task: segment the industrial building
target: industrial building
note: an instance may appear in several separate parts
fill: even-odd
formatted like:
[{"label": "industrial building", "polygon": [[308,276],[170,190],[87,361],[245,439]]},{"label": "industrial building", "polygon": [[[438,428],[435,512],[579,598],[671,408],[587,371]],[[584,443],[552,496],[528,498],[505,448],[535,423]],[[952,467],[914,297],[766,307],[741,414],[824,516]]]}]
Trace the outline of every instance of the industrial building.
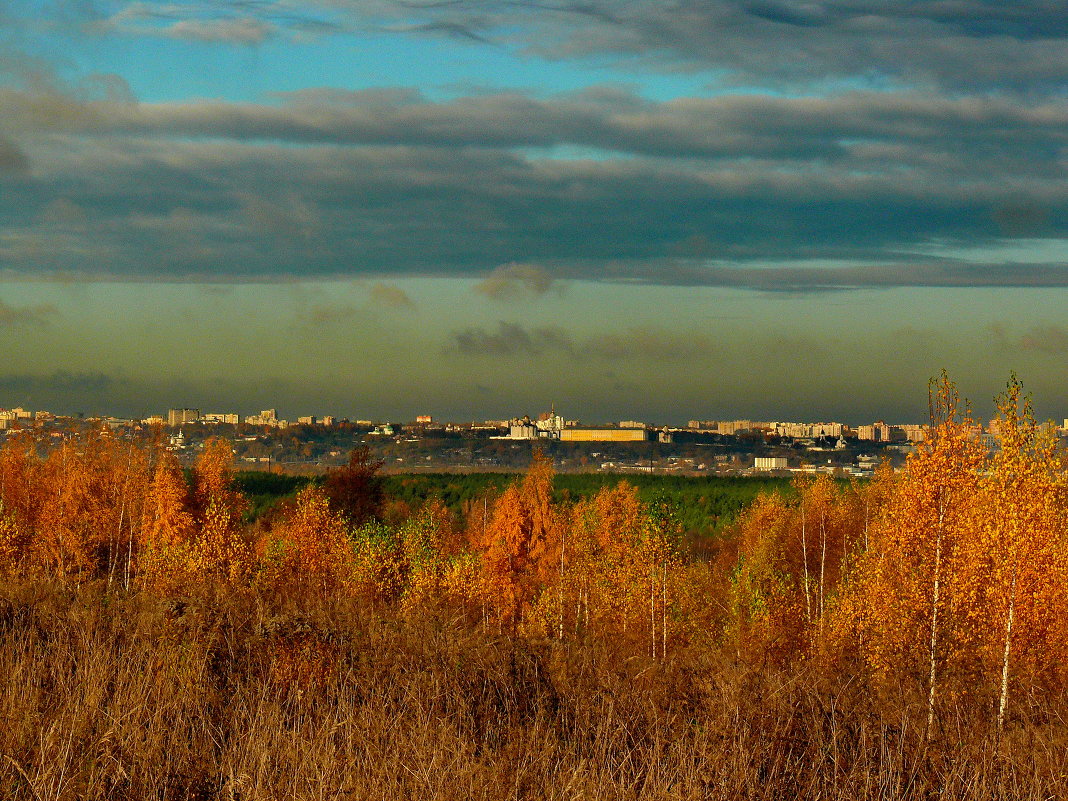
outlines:
[{"label": "industrial building", "polygon": [[788,461],[786,457],[755,457],[754,470],[758,472],[781,470],[786,470],[788,466]]},{"label": "industrial building", "polygon": [[641,442],[648,440],[648,432],[644,429],[633,428],[585,427],[565,427],[559,431],[559,437],[561,441],[570,442]]}]

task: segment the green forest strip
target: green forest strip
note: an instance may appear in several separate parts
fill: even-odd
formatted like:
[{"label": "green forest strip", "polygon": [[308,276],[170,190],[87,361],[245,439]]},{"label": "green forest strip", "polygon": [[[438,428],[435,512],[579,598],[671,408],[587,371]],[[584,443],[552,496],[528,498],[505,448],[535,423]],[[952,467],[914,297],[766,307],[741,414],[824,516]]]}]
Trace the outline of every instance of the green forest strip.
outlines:
[{"label": "green forest strip", "polygon": [[[641,499],[647,503],[667,504],[673,509],[678,521],[690,536],[711,536],[731,521],[762,492],[794,494],[789,479],[776,477],[688,476],[596,473],[592,474],[557,474],[554,478],[555,501],[573,501],[592,497],[601,489],[624,481],[638,488]],[[474,505],[489,493],[499,492],[520,478],[519,474],[497,473],[420,473],[416,474],[393,474],[381,477],[387,499],[405,504],[412,510],[418,509],[428,498],[437,497],[458,517],[464,518]],[[242,471],[235,474],[235,484],[250,500],[250,519],[254,520],[282,500],[292,496],[314,479],[306,476],[275,474],[258,471]]]}]

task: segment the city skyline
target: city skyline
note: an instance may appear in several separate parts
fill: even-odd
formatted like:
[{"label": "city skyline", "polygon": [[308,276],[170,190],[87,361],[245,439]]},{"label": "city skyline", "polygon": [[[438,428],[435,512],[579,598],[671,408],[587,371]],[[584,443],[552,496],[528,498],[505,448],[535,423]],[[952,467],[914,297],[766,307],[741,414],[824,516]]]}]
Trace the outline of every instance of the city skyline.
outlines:
[{"label": "city skyline", "polygon": [[0,390],[10,405],[141,416],[175,403],[245,409],[279,408],[403,420],[427,409],[448,418],[501,417],[555,403],[586,419],[729,417],[923,421],[928,379],[945,368],[983,416],[1014,370],[1034,396],[1039,417],[1061,419],[1068,359],[1068,113],[1068,11],[1044,3],[780,2],[474,2],[329,1],[13,2],[0,9]]},{"label": "city skyline", "polygon": [[[863,439],[887,442],[902,434],[910,442],[920,442],[931,421],[875,417],[866,422],[824,418],[752,417],[722,416],[717,419],[691,418],[684,423],[656,419],[595,419],[561,415],[553,402],[549,411],[514,413],[502,418],[475,414],[457,418],[428,413],[426,408],[416,415],[376,417],[323,413],[322,408],[310,412],[305,407],[292,415],[273,407],[248,413],[246,409],[224,408],[217,404],[203,409],[189,406],[173,406],[144,415],[121,415],[112,410],[88,414],[63,410],[0,405],[0,430],[10,430],[12,422],[21,427],[32,427],[37,423],[64,420],[103,420],[113,424],[158,424],[177,429],[186,424],[247,426],[255,428],[283,428],[302,425],[331,427],[340,424],[384,428],[393,424],[431,429],[467,427],[477,428],[496,427],[510,431],[512,439],[536,439],[566,428],[598,428],[700,431],[730,435],[760,431],[791,439],[834,438],[847,435]],[[996,418],[977,413],[967,398],[962,398],[960,417],[992,433]],[[1068,432],[1068,418],[1036,417],[1040,426],[1051,424],[1063,432]]]}]

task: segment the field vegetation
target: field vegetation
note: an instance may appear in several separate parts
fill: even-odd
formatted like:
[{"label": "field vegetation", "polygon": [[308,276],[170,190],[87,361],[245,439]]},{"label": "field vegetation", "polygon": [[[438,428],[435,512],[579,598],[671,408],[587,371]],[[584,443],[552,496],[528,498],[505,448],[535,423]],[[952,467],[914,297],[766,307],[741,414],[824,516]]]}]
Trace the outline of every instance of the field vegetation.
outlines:
[{"label": "field vegetation", "polygon": [[[161,447],[142,449],[97,433],[44,452],[30,434],[7,439],[0,457],[0,796],[17,799],[606,798],[1044,799],[1068,796],[1068,504],[1068,467],[1053,438],[1037,425],[1015,379],[999,400],[999,448],[988,453],[948,379],[932,386],[932,434],[898,474],[885,469],[867,483],[799,478],[788,493],[765,491],[712,540],[695,549],[675,506],[624,482],[574,494],[559,492],[549,460],[537,459],[523,478],[455,504],[390,497],[366,453],[249,522],[249,498],[234,485],[229,444],[209,442],[190,475]],[[259,495],[285,494],[280,483]]]}]

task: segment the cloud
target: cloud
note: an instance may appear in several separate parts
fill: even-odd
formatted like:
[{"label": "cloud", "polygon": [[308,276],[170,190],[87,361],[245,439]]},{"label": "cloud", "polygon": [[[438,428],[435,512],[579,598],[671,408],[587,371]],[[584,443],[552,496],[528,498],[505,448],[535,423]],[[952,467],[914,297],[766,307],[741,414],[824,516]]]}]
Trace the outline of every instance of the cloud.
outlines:
[{"label": "cloud", "polygon": [[[1063,42],[1068,35],[1068,23],[1061,7],[1043,0],[1023,0],[1009,5],[991,0],[966,0],[952,3],[899,0],[857,0],[847,3],[824,0],[800,3],[741,0],[710,0],[666,5],[646,0],[575,0],[530,4],[493,0],[477,3],[410,3],[397,0],[375,4],[378,18],[404,19],[410,32],[464,31],[467,36],[501,44],[516,43],[530,52],[558,59],[586,57],[615,58],[631,67],[718,72],[737,83],[776,82],[788,85],[818,85],[847,76],[865,76],[870,81],[926,83],[949,87],[1013,88],[1040,85],[1055,93],[1068,61]],[[364,6],[353,6],[358,25],[370,12]]]},{"label": "cloud", "polygon": [[991,218],[1006,237],[1020,237],[1033,236],[1047,229],[1051,216],[1049,208],[1043,204],[1027,198],[1008,199],[995,205],[991,210]]},{"label": "cloud", "polygon": [[29,169],[29,161],[25,153],[14,143],[0,136],[0,176],[6,173],[13,174],[25,174]]},{"label": "cloud", "polygon": [[1022,336],[1019,341],[1019,348],[1026,350],[1032,350],[1050,354],[1063,354],[1068,353],[1068,329],[1053,325],[1036,326]]},{"label": "cloud", "polygon": [[[356,91],[322,88],[273,95],[260,101],[135,102],[125,85],[105,77],[67,81],[31,63],[0,85],[0,264],[9,275],[40,277],[61,275],[130,280],[283,280],[324,277],[444,276],[481,277],[478,292],[497,300],[538,297],[573,279],[735,287],[778,292],[829,292],[869,286],[1063,286],[1064,265],[967,264],[916,257],[931,245],[989,247],[1019,236],[1068,241],[1068,110],[1046,92],[942,92],[929,85],[881,87],[877,90],[785,92],[762,86],[659,101],[615,85],[554,94],[487,89],[437,100],[405,86]],[[744,29],[763,37],[771,28],[820,32],[868,20],[836,4],[716,3],[678,10],[695,25],[716,23],[730,39]],[[468,24],[487,37],[516,17],[521,31],[555,23],[604,32],[651,24],[652,3],[541,4],[529,13],[489,0]],[[884,8],[861,2],[875,26],[947,25],[966,38],[1004,29],[1026,42],[1063,34],[1047,14],[1044,23],[979,2],[970,28],[961,15],[925,3]],[[156,26],[248,16],[284,27],[297,24],[278,3],[226,3],[130,4],[127,22]],[[473,9],[471,4],[399,4],[380,0],[359,6],[380,32]],[[355,14],[356,5],[341,3],[308,11],[315,20]],[[779,264],[853,264],[836,270]],[[668,30],[679,23],[660,11]]]},{"label": "cloud", "polygon": [[808,89],[849,82],[882,87],[931,86],[953,91],[1011,91],[1059,95],[1068,66],[1068,22],[1062,6],[1049,0],[957,0],[948,3],[941,0],[813,0],[803,3],[774,0],[685,0],[669,4],[647,0],[548,0],[532,3],[498,0],[471,2],[412,2],[408,0],[325,0],[296,4],[274,0],[227,2],[223,0],[186,0],[182,2],[134,2],[122,4],[110,16],[93,4],[79,3],[80,13],[69,13],[70,3],[59,4],[41,23],[40,14],[9,12],[23,26],[81,26],[81,31],[190,39],[243,46],[282,36],[292,38],[343,33],[364,37],[405,36],[455,40],[469,46],[490,46],[523,55],[559,60],[589,60],[637,71],[704,73],[721,86],[784,86]]},{"label": "cloud", "polygon": [[296,315],[297,321],[304,324],[319,326],[342,322],[355,318],[359,312],[354,305],[346,304],[319,303],[300,309]]},{"label": "cloud", "polygon": [[642,328],[638,327],[617,333],[607,333],[596,336],[583,343],[578,355],[612,361],[632,359],[657,363],[672,363],[706,358],[716,353],[716,348],[708,337],[694,332],[680,333],[654,328]]},{"label": "cloud", "polygon": [[270,140],[301,144],[397,145],[447,147],[522,148],[586,147],[606,157],[623,154],[680,158],[869,161],[890,158],[930,169],[940,165],[950,169],[965,153],[995,158],[994,167],[1014,154],[1039,152],[1053,159],[1064,144],[1068,113],[1058,101],[996,97],[945,97],[925,92],[848,92],[819,97],[740,92],[655,102],[623,90],[594,86],[580,92],[541,98],[514,91],[487,92],[434,102],[410,90],[306,90],[279,94],[269,103],[207,101],[133,104],[115,101],[89,101],[53,92],[44,104],[38,95],[9,90],[0,95],[0,104],[20,113],[18,119],[61,130],[253,141]]},{"label": "cloud", "polygon": [[557,327],[541,327],[527,328],[519,324],[499,321],[496,330],[472,327],[453,333],[446,351],[454,351],[467,356],[505,358],[562,355],[582,361],[599,361],[616,362],[630,360],[658,363],[673,363],[706,358],[717,352],[710,339],[700,334],[672,332],[663,329],[635,327],[619,332],[609,332],[579,339]]},{"label": "cloud", "polygon": [[376,305],[388,308],[399,309],[415,309],[415,304],[403,289],[391,284],[376,282],[368,290],[372,302]]},{"label": "cloud", "polygon": [[543,295],[558,285],[553,275],[540,265],[513,262],[498,266],[484,279],[474,286],[474,290],[494,300],[501,301],[519,300],[526,297]]},{"label": "cloud", "polygon": [[302,198],[292,192],[286,193],[274,198],[261,194],[238,192],[237,197],[241,205],[243,215],[252,231],[259,235],[297,239],[309,239],[321,231],[321,218],[317,211]]},{"label": "cloud", "polygon": [[[672,284],[683,286],[713,286],[746,289],[768,292],[803,294],[868,289],[902,288],[906,287],[953,288],[1068,287],[1068,264],[1055,263],[1041,264],[979,264],[949,261],[920,261],[914,262],[836,267],[786,266],[766,267],[731,266],[685,263],[663,264],[651,269],[646,279],[650,283]],[[641,268],[625,270],[635,278],[641,275]]]},{"label": "cloud", "polygon": [[[208,43],[248,46],[258,45],[280,34],[282,29],[275,20],[272,10],[273,3],[219,3],[218,2],[162,3],[136,2],[127,4],[109,18],[97,13],[89,29],[99,31],[112,31],[128,35],[159,37]],[[284,23],[299,29],[302,17],[292,16]]]},{"label": "cloud", "polygon": [[58,316],[58,310],[52,304],[43,304],[19,307],[10,305],[0,299],[0,328],[6,328],[29,325],[44,325],[49,323],[54,317]]},{"label": "cloud", "polygon": [[548,327],[528,329],[518,324],[500,321],[495,332],[479,327],[473,327],[454,333],[451,338],[451,348],[466,356],[515,357],[513,356],[537,356],[548,353],[572,353],[575,346],[569,336],[558,328]]},{"label": "cloud", "polygon": [[1002,323],[992,323],[986,327],[986,331],[995,347],[1003,350],[1028,351],[1058,356],[1068,355],[1068,329],[1054,324],[1036,325],[1019,335],[1013,333]]},{"label": "cloud", "polygon": [[251,45],[263,44],[275,32],[273,26],[254,18],[242,17],[228,19],[204,21],[200,20],[184,20],[176,22],[162,29],[162,34],[168,37],[206,42],[224,42]]},{"label": "cloud", "polygon": [[0,391],[17,396],[32,396],[39,393],[55,396],[66,394],[88,394],[93,395],[107,393],[123,382],[109,375],[98,372],[71,372],[60,370],[47,375],[15,374],[0,375]]}]

